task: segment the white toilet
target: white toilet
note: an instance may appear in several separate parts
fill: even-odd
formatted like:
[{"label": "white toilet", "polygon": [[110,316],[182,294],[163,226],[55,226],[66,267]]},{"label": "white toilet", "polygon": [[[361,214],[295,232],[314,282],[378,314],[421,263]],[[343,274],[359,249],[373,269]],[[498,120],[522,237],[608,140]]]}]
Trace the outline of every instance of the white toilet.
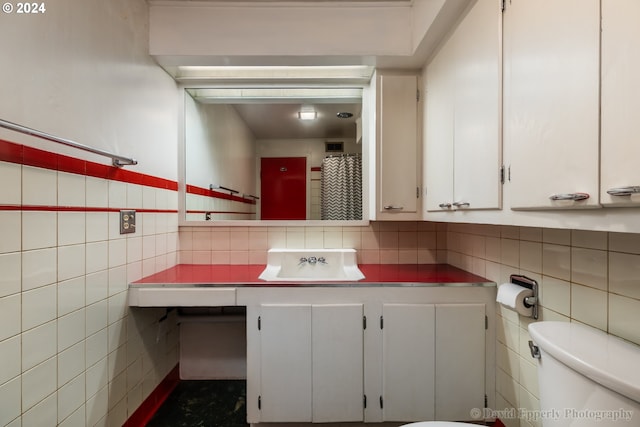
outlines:
[{"label": "white toilet", "polygon": [[530,345],[532,356],[538,358],[538,371],[541,419],[543,427],[640,426],[640,347],[598,330],[578,323],[544,321],[528,325],[532,341]]},{"label": "white toilet", "polygon": [[[544,427],[640,427],[640,347],[593,328],[577,323],[543,321],[530,324],[529,329],[532,340],[529,344],[532,354],[538,361],[538,371],[540,402],[540,411],[532,411],[531,417],[538,416]],[[407,424],[402,427],[446,427],[477,426],[477,424],[432,421]]]}]

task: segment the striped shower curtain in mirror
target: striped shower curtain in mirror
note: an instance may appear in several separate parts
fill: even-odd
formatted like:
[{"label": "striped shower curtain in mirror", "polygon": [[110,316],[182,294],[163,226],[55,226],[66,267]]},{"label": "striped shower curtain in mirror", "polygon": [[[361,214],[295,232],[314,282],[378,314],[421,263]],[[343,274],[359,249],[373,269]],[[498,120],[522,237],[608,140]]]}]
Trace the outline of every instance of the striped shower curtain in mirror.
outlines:
[{"label": "striped shower curtain in mirror", "polygon": [[362,220],[362,159],[360,154],[349,154],[351,155],[328,156],[323,160],[321,170],[321,220]]}]

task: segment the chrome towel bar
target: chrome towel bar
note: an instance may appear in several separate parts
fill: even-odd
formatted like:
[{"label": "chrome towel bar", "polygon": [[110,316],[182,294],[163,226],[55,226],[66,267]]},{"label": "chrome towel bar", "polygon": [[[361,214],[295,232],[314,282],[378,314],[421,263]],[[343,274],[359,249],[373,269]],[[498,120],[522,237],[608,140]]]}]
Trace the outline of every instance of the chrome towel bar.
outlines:
[{"label": "chrome towel bar", "polygon": [[0,127],[8,129],[54,142],[86,151],[96,154],[111,158],[114,166],[119,167],[127,165],[136,165],[138,164],[137,160],[114,154],[99,149],[84,145],[68,139],[62,138],[24,126],[0,119]]},{"label": "chrome towel bar", "polygon": [[229,195],[237,194],[240,192],[239,191],[226,187],[219,185],[214,184],[210,184],[210,190],[222,190],[227,191],[231,194]]}]

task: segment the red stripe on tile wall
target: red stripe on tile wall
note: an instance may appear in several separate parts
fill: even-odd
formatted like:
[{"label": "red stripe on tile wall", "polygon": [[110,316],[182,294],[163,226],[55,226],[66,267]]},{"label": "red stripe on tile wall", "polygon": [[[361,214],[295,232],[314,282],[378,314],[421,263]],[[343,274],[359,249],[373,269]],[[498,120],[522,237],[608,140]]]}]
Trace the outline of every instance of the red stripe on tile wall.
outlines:
[{"label": "red stripe on tile wall", "polygon": [[230,200],[242,203],[251,204],[255,205],[256,201],[253,199],[249,199],[238,196],[233,195],[196,186],[187,184],[186,188],[186,192],[190,194],[200,195],[215,198]]},{"label": "red stripe on tile wall", "polygon": [[[33,205],[0,205],[0,211],[37,211],[60,212],[118,212],[122,209],[120,208],[96,207],[72,206],[59,206]],[[177,213],[177,210],[149,209],[135,208],[136,213]],[[128,208],[121,208],[126,209]]]},{"label": "red stripe on tile wall", "polygon": [[178,182],[108,165],[101,164],[43,150],[6,141],[0,139],[0,161],[8,162],[64,172],[83,175],[158,188],[178,191]]}]

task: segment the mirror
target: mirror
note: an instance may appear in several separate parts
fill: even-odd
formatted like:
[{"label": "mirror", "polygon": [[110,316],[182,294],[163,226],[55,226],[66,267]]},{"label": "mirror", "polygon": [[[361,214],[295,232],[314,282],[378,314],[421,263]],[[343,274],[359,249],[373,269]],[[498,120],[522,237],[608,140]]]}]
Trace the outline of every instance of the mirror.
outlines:
[{"label": "mirror", "polygon": [[184,95],[184,198],[184,220],[203,222],[211,226],[260,221],[324,221],[361,221],[366,218],[368,156],[366,123],[370,122],[363,113],[363,87],[252,87],[243,88],[215,87],[186,87]]}]

